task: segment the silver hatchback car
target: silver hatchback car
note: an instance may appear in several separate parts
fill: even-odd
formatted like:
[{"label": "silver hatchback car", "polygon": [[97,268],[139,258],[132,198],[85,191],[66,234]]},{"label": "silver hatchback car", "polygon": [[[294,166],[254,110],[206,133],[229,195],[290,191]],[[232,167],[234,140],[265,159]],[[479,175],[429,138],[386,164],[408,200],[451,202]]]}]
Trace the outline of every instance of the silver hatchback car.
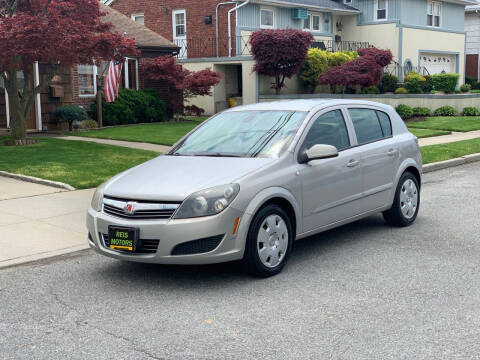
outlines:
[{"label": "silver hatchback car", "polygon": [[218,114],[203,123],[175,144],[169,153],[121,173],[100,186],[94,194],[87,218],[90,246],[99,253],[117,259],[141,262],[169,264],[203,264],[242,260],[248,270],[259,276],[271,276],[281,271],[290,255],[293,241],[381,212],[388,223],[395,226],[408,226],[414,222],[419,209],[422,161],[417,140],[392,107],[373,102],[342,100],[297,100],[266,103],[237,107]]}]

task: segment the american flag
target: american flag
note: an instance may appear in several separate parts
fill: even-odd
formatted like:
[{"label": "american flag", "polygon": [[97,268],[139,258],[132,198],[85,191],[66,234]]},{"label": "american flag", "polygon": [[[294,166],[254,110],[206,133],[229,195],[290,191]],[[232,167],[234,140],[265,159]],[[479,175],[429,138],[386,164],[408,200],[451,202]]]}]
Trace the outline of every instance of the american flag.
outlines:
[{"label": "american flag", "polygon": [[118,93],[123,63],[116,61],[111,61],[110,64],[105,84],[105,98],[107,103],[114,102],[117,97],[118,97]]}]

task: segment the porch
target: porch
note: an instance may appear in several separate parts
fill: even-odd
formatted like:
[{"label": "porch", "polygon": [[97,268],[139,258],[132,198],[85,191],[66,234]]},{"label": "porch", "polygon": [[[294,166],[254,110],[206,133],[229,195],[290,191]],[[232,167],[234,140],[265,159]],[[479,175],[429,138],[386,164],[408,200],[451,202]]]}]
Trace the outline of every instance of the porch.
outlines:
[{"label": "porch", "polygon": [[[249,42],[251,33],[235,37],[234,45],[230,46],[228,41],[217,40],[216,38],[197,38],[174,40],[174,42],[180,49],[177,58],[182,59],[211,58],[251,56],[251,51]],[[332,52],[351,51],[357,51],[358,49],[372,47],[371,43],[364,41],[359,41],[337,40],[333,37],[321,36],[315,36],[312,47]]]}]

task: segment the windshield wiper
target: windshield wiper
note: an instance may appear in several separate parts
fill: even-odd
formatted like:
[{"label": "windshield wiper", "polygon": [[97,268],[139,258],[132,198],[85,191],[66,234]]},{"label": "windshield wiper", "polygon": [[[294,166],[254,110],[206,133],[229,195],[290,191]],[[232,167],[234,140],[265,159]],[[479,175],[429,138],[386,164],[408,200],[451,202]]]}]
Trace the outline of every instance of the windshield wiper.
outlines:
[{"label": "windshield wiper", "polygon": [[197,156],[214,157],[244,157],[243,155],[229,154],[228,154],[217,152],[213,153],[195,153],[191,155],[193,156]]}]

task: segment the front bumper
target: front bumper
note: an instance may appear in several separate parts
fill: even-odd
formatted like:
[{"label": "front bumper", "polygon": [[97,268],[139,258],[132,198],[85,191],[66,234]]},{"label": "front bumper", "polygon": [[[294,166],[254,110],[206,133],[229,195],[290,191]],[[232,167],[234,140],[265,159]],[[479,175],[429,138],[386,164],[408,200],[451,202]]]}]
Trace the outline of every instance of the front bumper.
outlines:
[{"label": "front bumper", "polygon": [[[96,211],[89,206],[87,217],[87,226],[89,233],[89,245],[97,252],[103,255],[123,260],[150,263],[187,265],[217,263],[238,260],[243,257],[246,237],[250,220],[250,215],[230,207],[218,215],[198,218],[188,219],[133,220],[120,218]],[[160,239],[156,253],[144,254],[126,253],[113,250],[106,247],[101,234],[107,234],[109,225],[140,228],[140,239]],[[219,245],[210,252],[187,255],[171,255],[173,249],[176,245],[194,240],[220,235],[225,234]],[[234,223],[237,216],[240,220],[236,234],[232,234]]]}]

